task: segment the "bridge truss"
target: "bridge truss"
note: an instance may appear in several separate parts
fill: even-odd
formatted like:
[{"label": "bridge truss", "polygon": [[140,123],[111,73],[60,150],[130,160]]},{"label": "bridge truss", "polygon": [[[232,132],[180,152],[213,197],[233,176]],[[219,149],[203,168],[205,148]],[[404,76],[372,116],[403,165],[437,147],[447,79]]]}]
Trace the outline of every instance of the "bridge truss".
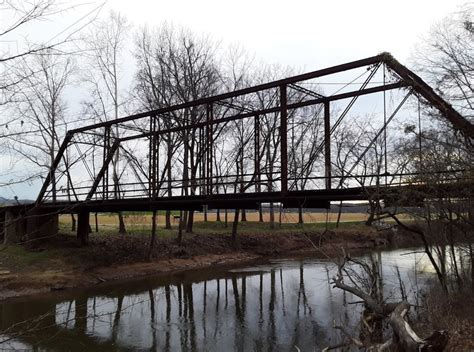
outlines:
[{"label": "bridge truss", "polygon": [[[230,208],[255,208],[266,202],[280,202],[286,207],[328,207],[330,201],[367,199],[371,193],[384,187],[386,194],[395,192],[405,185],[412,184],[421,171],[419,165],[400,162],[400,153],[394,153],[393,136],[401,136],[408,131],[417,134],[421,140],[423,126],[433,123],[428,116],[420,117],[419,102],[427,104],[438,110],[445,119],[468,138],[474,138],[474,126],[457,112],[420,78],[398,62],[390,54],[384,53],[376,56],[235,91],[217,95],[78,128],[68,132],[37,198],[36,206],[57,207],[73,212],[83,209],[98,211],[175,209]],[[470,170],[439,170],[446,179],[463,179]],[[362,142],[354,130],[371,128],[371,138]],[[351,121],[354,131],[340,132],[344,121]],[[362,121],[371,122],[362,126]]]}]

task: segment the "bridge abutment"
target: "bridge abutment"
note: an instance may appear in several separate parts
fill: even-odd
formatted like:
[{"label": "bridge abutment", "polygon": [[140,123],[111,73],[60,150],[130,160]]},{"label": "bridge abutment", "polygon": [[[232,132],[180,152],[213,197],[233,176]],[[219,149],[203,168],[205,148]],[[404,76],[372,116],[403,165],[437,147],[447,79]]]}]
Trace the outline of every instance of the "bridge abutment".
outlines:
[{"label": "bridge abutment", "polygon": [[26,222],[24,218],[19,213],[15,211],[8,210],[4,212],[3,225],[3,233],[4,235],[3,240],[4,244],[16,243],[21,241],[26,232]]},{"label": "bridge abutment", "polygon": [[26,212],[22,209],[13,209],[4,210],[2,218],[3,240],[4,244],[17,243],[22,241],[45,238],[54,236],[58,234],[58,213],[51,213],[44,210],[36,209],[32,209]]}]

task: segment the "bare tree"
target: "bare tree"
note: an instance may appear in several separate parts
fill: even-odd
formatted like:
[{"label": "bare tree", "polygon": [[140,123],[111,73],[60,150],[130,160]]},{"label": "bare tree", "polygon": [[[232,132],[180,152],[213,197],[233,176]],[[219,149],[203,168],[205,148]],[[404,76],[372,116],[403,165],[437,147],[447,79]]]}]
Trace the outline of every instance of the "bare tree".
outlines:
[{"label": "bare tree", "polygon": [[435,24],[427,37],[416,50],[413,57],[415,69],[422,74],[439,93],[466,117],[473,119],[474,101],[474,6],[471,2],[460,7],[458,11],[450,14],[441,21]]},{"label": "bare tree", "polygon": [[[130,27],[124,15],[114,12],[110,12],[107,18],[96,22],[91,28],[87,36],[83,40],[87,54],[88,64],[83,72],[83,80],[90,89],[90,97],[84,102],[85,112],[90,118],[99,121],[107,121],[119,118],[124,108],[123,98],[124,94],[123,87],[124,63],[123,59],[128,32]],[[112,161],[113,194],[115,198],[121,198],[120,181],[123,171],[120,149],[118,149]],[[124,219],[122,213],[118,211],[119,233],[125,233],[126,231]],[[111,132],[112,137],[120,137],[119,125]]]},{"label": "bare tree", "polygon": [[[401,208],[386,209],[386,213],[394,219],[400,227],[417,235],[423,243],[425,251],[436,273],[443,290],[448,293],[449,285],[454,282],[460,287],[468,276],[461,270],[459,261],[467,257],[472,277],[473,273],[472,229],[474,225],[472,214],[472,188],[468,186],[473,163],[471,145],[448,127],[444,128],[442,123],[434,128],[424,130],[422,135],[413,133],[414,129],[408,126],[406,130],[407,135],[398,152],[411,160],[409,169],[414,175],[406,181],[415,184],[423,184],[425,189],[416,193],[406,191],[400,200]],[[414,221],[410,222],[400,218],[399,213],[409,213]],[[464,246],[460,243],[465,243],[466,247],[460,252]]]},{"label": "bare tree", "polygon": [[[153,30],[143,28],[136,41],[137,45],[136,55],[139,69],[137,76],[136,93],[142,105],[147,108],[158,108],[196,100],[200,98],[216,94],[220,86],[220,75],[215,54],[217,45],[208,38],[196,36],[186,29],[177,29],[165,24]],[[193,195],[201,185],[195,181],[199,176],[200,168],[203,162],[206,148],[202,143],[203,130],[185,129],[179,133],[163,136],[167,151],[167,163],[164,168],[161,177],[162,182],[166,178],[168,196],[172,194],[173,171],[170,157],[179,149],[179,165],[175,165],[175,170],[180,169],[183,195]],[[209,110],[195,107],[184,109],[169,116],[160,116],[160,123],[166,128],[191,125],[205,120]],[[184,212],[187,232],[191,232],[193,225],[193,211]],[[167,212],[167,227],[171,224]],[[215,132],[212,138],[219,134]]]},{"label": "bare tree", "polygon": [[[470,280],[474,282],[472,239],[473,217],[471,187],[462,185],[469,180],[473,164],[473,141],[456,133],[445,119],[441,118],[441,113],[430,108],[420,99],[423,115],[438,117],[422,130],[419,126],[409,125],[405,127],[405,137],[400,140],[397,152],[406,160],[407,170],[416,175],[405,181],[417,184],[425,184],[425,190],[418,195],[408,191],[400,203],[411,204],[411,207],[387,208],[385,213],[393,217],[399,226],[416,234],[422,242],[442,288],[447,294],[452,283],[462,286],[467,278],[461,267],[461,262],[467,258],[471,276]],[[435,25],[427,37],[418,48],[413,57],[414,66],[437,91],[460,112],[469,119],[473,119],[474,87],[474,35],[473,24],[474,8],[472,4],[466,4],[456,12],[451,14]],[[398,213],[409,213],[414,220],[410,222],[401,218]],[[459,184],[458,190],[448,189],[446,184]],[[466,247],[459,243],[467,243]]]},{"label": "bare tree", "polygon": [[[38,55],[49,56],[53,54],[59,54],[66,55],[66,44],[74,40],[74,35],[90,22],[92,16],[102,5],[89,12],[90,17],[86,16],[59,32],[42,39],[34,41],[26,40],[28,31],[39,26],[41,21],[58,16],[81,5],[75,5],[67,6],[63,3],[59,3],[55,0],[5,0],[0,3],[0,11],[2,18],[0,25],[0,40],[2,44],[2,50],[0,54],[0,105],[3,117],[0,122],[0,155],[11,162],[8,170],[4,162],[2,168],[6,173],[0,176],[5,176],[15,170],[18,161],[10,151],[9,143],[15,140],[14,144],[18,146],[18,133],[24,133],[27,126],[23,126],[25,122],[21,114],[17,115],[14,110],[20,110],[19,105],[25,106],[28,102],[23,100],[25,96],[24,89],[36,81],[35,74],[44,77],[44,70],[38,62]],[[13,180],[0,183],[0,187],[33,181],[39,177],[36,171]],[[32,134],[34,129],[30,129],[28,133]],[[40,134],[39,129],[35,132]]]},{"label": "bare tree", "polygon": [[[11,132],[9,142],[10,149],[38,170],[37,172],[43,175],[48,172],[54,160],[57,151],[67,129],[66,106],[64,99],[64,93],[67,86],[70,82],[71,75],[73,71],[73,63],[71,59],[46,52],[40,55],[36,55],[32,61],[23,60],[16,70],[17,76],[23,78],[19,93],[20,98],[15,106],[16,115],[20,121],[11,127]],[[56,201],[56,181],[53,174],[52,182],[52,199]],[[30,73],[34,71],[34,76]]]}]

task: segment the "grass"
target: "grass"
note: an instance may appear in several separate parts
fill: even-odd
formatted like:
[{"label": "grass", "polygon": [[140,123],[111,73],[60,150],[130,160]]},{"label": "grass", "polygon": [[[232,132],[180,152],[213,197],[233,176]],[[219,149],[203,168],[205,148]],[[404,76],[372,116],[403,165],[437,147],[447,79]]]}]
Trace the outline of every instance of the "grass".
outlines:
[{"label": "grass", "polygon": [[38,266],[51,260],[53,260],[62,256],[61,254],[62,250],[51,249],[45,250],[39,250],[33,251],[21,245],[11,244],[3,248],[0,252],[0,267],[6,266],[10,267],[15,267],[15,269],[22,269],[28,267],[34,266]]},{"label": "grass", "polygon": [[[9,269],[16,271],[23,271],[33,267],[39,270],[46,268],[60,267],[67,262],[72,265],[80,265],[81,255],[88,252],[91,248],[79,248],[76,243],[75,234],[71,229],[71,215],[61,215],[59,220],[60,238],[54,238],[45,243],[41,244],[35,249],[28,245],[10,245],[0,250],[0,270]],[[268,214],[265,214],[265,222],[258,222],[258,212],[247,212],[248,221],[238,223],[238,235],[266,234],[317,233],[327,228],[334,229],[336,225],[332,218],[326,223],[326,214],[315,213],[305,215],[306,224],[296,224],[297,214],[286,214],[282,218],[282,224],[276,221],[272,230],[268,221]],[[217,222],[214,214],[209,214],[210,221],[203,221],[203,213],[196,213],[193,229],[193,235],[231,235],[233,214],[229,212],[227,228],[224,221]],[[133,236],[144,239],[144,244],[148,243],[151,232],[151,214],[145,212],[124,213],[127,232],[130,236],[127,241],[131,241]],[[90,222],[92,230],[91,236],[101,241],[107,241],[108,235],[118,239],[118,223],[117,214],[98,214],[99,232],[95,233],[95,215],[91,215]],[[343,214],[342,222],[338,226],[342,229],[363,229],[366,214]],[[161,239],[177,237],[179,221],[172,221],[172,229],[165,229],[164,212],[158,218],[157,236]],[[189,235],[183,229],[184,236],[189,239]],[[274,219],[279,220],[278,213]],[[221,219],[224,220],[224,214],[221,214]]]},{"label": "grass", "polygon": [[[326,223],[326,214],[311,214],[312,220],[316,219],[319,221],[306,222],[303,224],[297,224],[297,214],[286,214],[282,219],[282,224],[276,221],[272,230],[268,221],[269,220],[264,218],[267,222],[258,222],[258,213],[248,213],[247,216],[248,221],[242,222],[241,220],[238,225],[238,234],[270,233],[283,234],[299,232],[314,232],[326,229],[334,229],[336,225],[334,216]],[[193,229],[193,233],[198,234],[230,234],[232,229],[232,224],[233,214],[229,214],[227,228],[224,221],[215,221],[215,214],[209,214],[210,221],[205,221],[202,213],[196,213]],[[125,213],[124,217],[127,233],[149,235],[151,231],[151,213]],[[113,234],[118,232],[118,220],[116,214],[98,214],[98,232],[104,234]],[[350,228],[362,226],[367,216],[366,214],[343,214],[342,220],[338,227],[343,228]],[[164,215],[158,217],[158,224],[157,233],[160,238],[172,238],[176,236],[178,230],[179,220],[172,220],[172,229],[165,229]],[[66,233],[71,232],[71,217],[68,215],[61,215],[59,223],[61,232]],[[91,215],[90,221],[92,232],[96,231],[94,215]],[[223,214],[220,219],[224,219]]]}]

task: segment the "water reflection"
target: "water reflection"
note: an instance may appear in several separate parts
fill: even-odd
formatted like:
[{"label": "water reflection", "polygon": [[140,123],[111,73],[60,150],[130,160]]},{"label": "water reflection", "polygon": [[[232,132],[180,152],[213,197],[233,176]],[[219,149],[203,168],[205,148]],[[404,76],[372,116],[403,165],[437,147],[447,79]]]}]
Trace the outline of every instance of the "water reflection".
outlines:
[{"label": "water reflection", "polygon": [[[319,350],[340,341],[340,333],[332,328],[334,319],[352,329],[357,329],[361,311],[360,305],[348,304],[359,299],[332,288],[328,283],[334,272],[334,265],[324,261],[308,259],[277,261],[236,270],[194,272],[170,278],[118,285],[70,298],[43,299],[0,305],[0,330],[4,331],[3,338],[12,339],[1,344],[0,348],[19,347],[50,351],[61,350],[98,350],[207,351],[290,351],[296,346],[302,351]],[[415,254],[400,256],[401,251],[378,253],[377,261],[384,279],[383,288],[385,298],[397,298],[399,285],[395,268],[399,268],[409,298],[413,300],[415,293],[423,283],[424,277],[409,270],[420,257]]]}]

